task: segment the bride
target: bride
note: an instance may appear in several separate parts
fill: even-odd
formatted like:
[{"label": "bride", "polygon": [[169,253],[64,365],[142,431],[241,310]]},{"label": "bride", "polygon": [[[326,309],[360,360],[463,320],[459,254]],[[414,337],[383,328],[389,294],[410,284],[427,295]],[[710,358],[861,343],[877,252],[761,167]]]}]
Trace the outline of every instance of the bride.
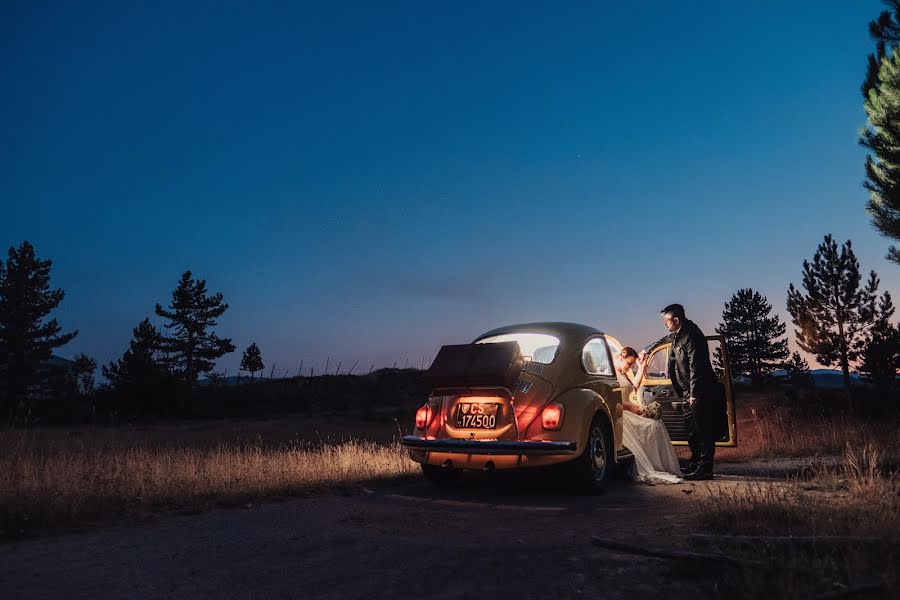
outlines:
[{"label": "bride", "polygon": [[[634,463],[629,472],[633,480],[650,484],[659,483],[682,483],[681,469],[669,435],[662,421],[641,416],[644,410],[638,402],[637,393],[644,375],[647,364],[646,353],[642,351],[640,355],[632,348],[625,346],[614,358],[617,377],[622,388],[623,408],[623,444],[634,454]],[[635,364],[639,365],[637,371],[633,372]]]}]

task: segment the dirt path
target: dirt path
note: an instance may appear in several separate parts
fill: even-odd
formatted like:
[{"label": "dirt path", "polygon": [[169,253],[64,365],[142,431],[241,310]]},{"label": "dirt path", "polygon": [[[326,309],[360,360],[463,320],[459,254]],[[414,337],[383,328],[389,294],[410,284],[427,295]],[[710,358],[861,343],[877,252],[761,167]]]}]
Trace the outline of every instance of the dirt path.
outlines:
[{"label": "dirt path", "polygon": [[432,598],[482,597],[490,593],[531,598],[603,597],[608,598],[665,597],[684,594],[714,596],[716,578],[691,579],[670,571],[667,561],[621,554],[591,546],[592,534],[672,548],[689,528],[697,499],[726,487],[745,484],[741,477],[723,474],[716,482],[649,487],[616,480],[605,493],[588,498],[550,490],[547,482],[530,478],[486,479],[474,476],[449,490],[436,489],[423,482],[368,490],[358,495],[311,498],[189,516],[169,517],[130,526],[120,525],[100,531],[0,545],[0,596],[8,598],[126,598],[270,598],[307,597],[330,598],[390,598],[411,595]]}]

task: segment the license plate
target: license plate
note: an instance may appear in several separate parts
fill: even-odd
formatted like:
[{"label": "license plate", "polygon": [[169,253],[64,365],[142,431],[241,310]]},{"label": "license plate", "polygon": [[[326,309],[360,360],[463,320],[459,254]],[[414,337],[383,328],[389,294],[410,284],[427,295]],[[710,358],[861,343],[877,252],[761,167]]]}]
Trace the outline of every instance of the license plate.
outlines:
[{"label": "license plate", "polygon": [[475,429],[496,429],[499,404],[465,403],[460,403],[457,408],[456,425],[457,428]]}]

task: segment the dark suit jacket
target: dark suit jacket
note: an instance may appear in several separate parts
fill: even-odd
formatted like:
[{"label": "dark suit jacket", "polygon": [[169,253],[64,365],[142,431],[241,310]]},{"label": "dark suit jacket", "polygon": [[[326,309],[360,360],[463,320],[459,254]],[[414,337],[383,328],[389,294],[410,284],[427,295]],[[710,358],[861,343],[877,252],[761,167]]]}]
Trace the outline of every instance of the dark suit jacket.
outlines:
[{"label": "dark suit jacket", "polygon": [[705,335],[694,322],[685,319],[679,332],[673,335],[672,346],[669,353],[668,374],[677,395],[686,399],[692,396],[701,399],[712,392],[715,385],[718,381],[710,361],[708,345]]},{"label": "dark suit jacket", "polygon": [[694,322],[685,319],[679,332],[673,335],[669,356],[668,369],[669,377],[678,396],[684,398],[694,397],[697,401],[691,410],[694,424],[698,432],[702,437],[710,439],[720,439],[727,435],[727,421],[724,390],[714,371],[710,360],[708,343],[704,334]]}]

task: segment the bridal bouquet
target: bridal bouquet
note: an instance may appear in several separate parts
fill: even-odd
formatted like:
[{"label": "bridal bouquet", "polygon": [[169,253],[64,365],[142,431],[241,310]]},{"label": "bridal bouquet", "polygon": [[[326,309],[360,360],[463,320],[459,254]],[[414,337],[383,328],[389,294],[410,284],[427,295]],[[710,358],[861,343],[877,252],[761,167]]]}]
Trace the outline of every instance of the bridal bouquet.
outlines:
[{"label": "bridal bouquet", "polygon": [[643,417],[659,420],[661,419],[662,413],[659,403],[655,401],[643,407]]}]

